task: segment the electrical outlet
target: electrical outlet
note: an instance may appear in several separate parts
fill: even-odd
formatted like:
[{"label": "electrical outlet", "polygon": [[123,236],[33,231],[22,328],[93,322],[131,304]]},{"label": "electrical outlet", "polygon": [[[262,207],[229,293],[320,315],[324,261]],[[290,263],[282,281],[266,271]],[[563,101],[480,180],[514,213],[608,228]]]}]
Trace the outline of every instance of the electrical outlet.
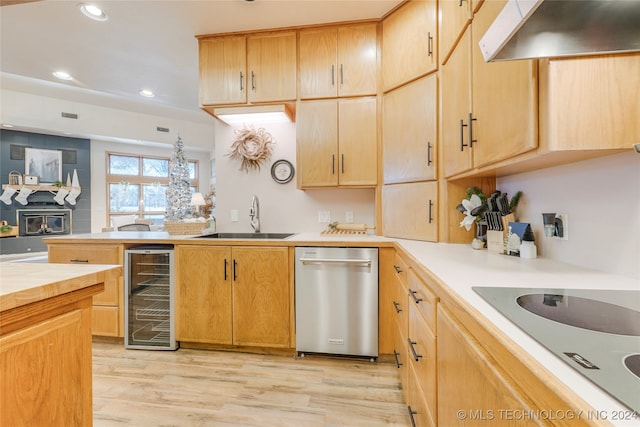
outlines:
[{"label": "electrical outlet", "polygon": [[346,211],[345,214],[345,222],[348,223],[353,223],[354,220],[353,215],[353,211]]},{"label": "electrical outlet", "polygon": [[568,240],[568,214],[557,214],[556,217],[562,220],[562,229],[563,227],[562,233],[562,237],[558,237],[558,239],[563,240]]},{"label": "electrical outlet", "polygon": [[331,222],[331,218],[330,211],[319,211],[318,214],[318,219],[319,223],[325,223],[327,224]]},{"label": "electrical outlet", "polygon": [[238,222],[238,210],[236,209],[234,209],[230,211],[230,218],[231,222]]}]

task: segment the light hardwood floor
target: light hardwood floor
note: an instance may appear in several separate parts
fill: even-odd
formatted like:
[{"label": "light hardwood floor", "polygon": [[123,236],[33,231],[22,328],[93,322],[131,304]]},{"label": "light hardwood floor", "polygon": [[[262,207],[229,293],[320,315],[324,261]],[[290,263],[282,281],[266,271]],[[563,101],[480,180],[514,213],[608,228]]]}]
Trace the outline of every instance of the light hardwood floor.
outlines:
[{"label": "light hardwood floor", "polygon": [[141,426],[145,427],[196,426],[408,426],[409,422],[395,365],[388,363],[311,356],[303,358],[200,350],[181,349],[175,352],[163,351],[125,350],[122,343],[93,342],[93,376],[94,426]]}]

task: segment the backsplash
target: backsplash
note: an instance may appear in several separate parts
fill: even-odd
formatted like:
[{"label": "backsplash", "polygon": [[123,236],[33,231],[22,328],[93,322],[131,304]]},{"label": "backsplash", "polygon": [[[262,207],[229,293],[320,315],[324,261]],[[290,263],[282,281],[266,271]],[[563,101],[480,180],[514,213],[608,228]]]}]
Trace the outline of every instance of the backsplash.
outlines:
[{"label": "backsplash", "polygon": [[[518,209],[519,221],[532,223],[539,256],[605,272],[640,279],[640,156],[631,150],[623,153],[546,169],[498,178],[497,188],[511,195],[520,190],[524,191]],[[569,214],[569,237],[567,241],[543,236],[542,212],[552,212]]]}]

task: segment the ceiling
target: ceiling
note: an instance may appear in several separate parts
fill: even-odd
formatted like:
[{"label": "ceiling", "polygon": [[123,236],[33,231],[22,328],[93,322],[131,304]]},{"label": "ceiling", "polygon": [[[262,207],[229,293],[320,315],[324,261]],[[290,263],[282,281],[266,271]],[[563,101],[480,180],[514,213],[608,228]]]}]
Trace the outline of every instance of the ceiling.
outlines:
[{"label": "ceiling", "polygon": [[[198,1],[110,0],[86,1],[102,8],[108,16],[108,21],[99,22],[88,19],[79,10],[80,0],[50,0],[13,4],[4,0],[0,9],[0,62],[3,88],[26,91],[30,88],[42,94],[51,94],[80,102],[98,103],[110,107],[159,114],[163,111],[194,120],[212,120],[198,108],[198,53],[196,35],[285,27],[376,18],[382,17],[403,0],[254,0],[202,0]],[[51,74],[58,69],[67,70],[75,79],[68,82],[59,81]],[[138,93],[142,88],[156,92],[156,98],[143,98]]]}]

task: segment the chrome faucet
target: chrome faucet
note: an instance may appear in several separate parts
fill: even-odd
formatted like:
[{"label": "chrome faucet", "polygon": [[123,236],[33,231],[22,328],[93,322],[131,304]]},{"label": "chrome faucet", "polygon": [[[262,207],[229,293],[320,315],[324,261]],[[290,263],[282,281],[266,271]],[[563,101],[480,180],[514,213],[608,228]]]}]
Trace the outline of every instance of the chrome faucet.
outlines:
[{"label": "chrome faucet", "polygon": [[254,232],[259,233],[260,231],[260,215],[259,202],[258,197],[254,195],[252,199],[252,204],[249,215],[250,217],[250,224],[254,231]]}]

